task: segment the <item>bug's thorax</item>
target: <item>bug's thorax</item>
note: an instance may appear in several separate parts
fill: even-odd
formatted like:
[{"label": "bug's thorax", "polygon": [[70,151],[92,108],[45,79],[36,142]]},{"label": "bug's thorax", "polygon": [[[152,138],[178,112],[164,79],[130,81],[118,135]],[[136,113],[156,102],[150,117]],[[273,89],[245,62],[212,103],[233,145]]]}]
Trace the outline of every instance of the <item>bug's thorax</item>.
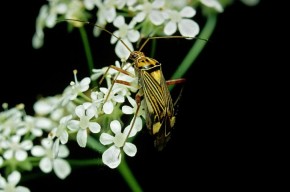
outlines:
[{"label": "bug's thorax", "polygon": [[142,70],[143,69],[147,70],[155,67],[159,67],[160,65],[160,63],[156,60],[152,58],[148,57],[145,56],[143,52],[138,51],[134,51],[130,54],[129,58],[132,62],[133,61],[135,68]]}]

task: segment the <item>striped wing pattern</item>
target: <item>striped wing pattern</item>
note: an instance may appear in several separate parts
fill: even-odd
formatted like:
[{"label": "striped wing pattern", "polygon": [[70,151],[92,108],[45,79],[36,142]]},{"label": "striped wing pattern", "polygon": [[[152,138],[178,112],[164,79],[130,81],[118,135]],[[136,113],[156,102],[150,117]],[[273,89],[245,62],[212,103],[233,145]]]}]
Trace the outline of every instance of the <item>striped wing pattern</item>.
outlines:
[{"label": "striped wing pattern", "polygon": [[[145,101],[147,113],[147,117],[146,121],[147,127],[150,131],[150,132],[155,138],[155,146],[158,150],[162,150],[170,138],[171,129],[173,128],[174,121],[175,121],[173,104],[169,90],[163,75],[161,71],[161,67],[159,66],[150,70],[141,70],[140,73],[141,78],[141,83],[143,90]],[[157,81],[152,74],[152,72],[156,72],[154,71],[159,70],[160,75]]]}]

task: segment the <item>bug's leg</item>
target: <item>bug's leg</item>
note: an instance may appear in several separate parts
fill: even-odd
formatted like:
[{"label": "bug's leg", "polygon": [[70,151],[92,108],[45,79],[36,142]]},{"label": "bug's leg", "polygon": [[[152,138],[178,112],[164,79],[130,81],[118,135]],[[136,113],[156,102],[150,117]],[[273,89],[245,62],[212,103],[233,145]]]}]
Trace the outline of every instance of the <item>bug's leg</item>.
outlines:
[{"label": "bug's leg", "polygon": [[[122,73],[129,76],[134,78],[135,76],[135,75],[129,72],[124,69],[117,67],[113,65],[110,65],[104,74],[99,83],[100,84],[101,84],[109,70],[110,69],[112,69],[110,68],[117,70],[115,71],[119,71],[118,72],[115,77],[113,81],[111,86],[110,87],[107,95],[104,101],[104,104],[108,99],[110,94],[115,83],[119,81],[120,81],[122,80],[117,80],[117,79],[120,74],[121,73]],[[127,85],[125,84],[129,82],[123,83],[118,82],[121,84],[124,84]],[[124,80],[123,82],[125,82]]]},{"label": "bug's leg", "polygon": [[178,78],[180,79],[168,80],[167,79],[166,84],[169,85],[181,84],[182,82],[182,84],[186,82],[186,79],[182,78]]},{"label": "bug's leg", "polygon": [[133,128],[140,109],[141,103],[143,96],[142,88],[141,90],[140,88],[135,97],[135,98],[137,106],[135,114],[133,118],[131,126],[129,131],[124,141],[123,145],[124,147],[125,143],[129,136]]},{"label": "bug's leg", "polygon": [[100,85],[103,81],[108,72],[111,68],[114,69],[119,72],[117,75],[118,77],[119,73],[121,73],[125,74],[131,77],[135,77],[135,75],[129,72],[124,69],[117,67],[113,65],[110,65],[107,69],[99,82]]},{"label": "bug's leg", "polygon": [[[168,80],[167,79],[166,83],[168,86],[173,85],[180,84],[184,84],[186,81],[186,79],[182,78],[178,78],[180,79]],[[182,86],[176,99],[175,100],[173,105],[175,109],[175,115],[177,112],[177,110],[176,110],[178,107],[179,102],[182,96],[183,90],[184,87]]]}]

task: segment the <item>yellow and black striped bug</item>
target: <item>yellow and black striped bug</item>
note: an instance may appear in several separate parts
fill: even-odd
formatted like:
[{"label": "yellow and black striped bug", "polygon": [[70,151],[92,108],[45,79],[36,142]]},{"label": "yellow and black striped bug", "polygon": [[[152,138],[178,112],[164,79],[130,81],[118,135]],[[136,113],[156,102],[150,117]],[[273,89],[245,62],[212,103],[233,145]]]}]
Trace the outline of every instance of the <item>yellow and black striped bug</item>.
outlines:
[{"label": "yellow and black striped bug", "polygon": [[[100,26],[84,21],[73,19],[65,19],[65,21],[73,21],[82,22],[86,24],[92,25],[101,29],[105,31],[119,40],[130,52],[128,60],[130,60],[135,70],[136,76],[130,73],[125,69],[114,66],[113,65],[109,66],[103,77],[100,81],[101,83],[108,71],[111,67],[119,72],[133,77],[137,76],[139,84],[139,90],[135,97],[137,105],[136,113],[137,115],[140,108],[142,97],[144,100],[144,106],[146,113],[146,125],[148,129],[150,134],[154,137],[154,144],[158,151],[163,149],[170,138],[175,122],[176,117],[174,106],[175,108],[175,103],[173,101],[169,90],[168,85],[185,82],[185,79],[179,79],[166,81],[163,75],[161,63],[154,59],[146,56],[141,52],[143,48],[150,39],[173,38],[193,38],[191,37],[178,36],[158,37],[151,37],[147,38],[138,51],[133,51],[118,37],[109,31]],[[121,80],[117,80],[117,75],[110,88],[109,91],[110,92],[115,83],[129,85],[129,83]],[[135,121],[137,116],[135,115],[132,122],[131,129],[133,128]],[[128,135],[131,133],[129,131]]]}]

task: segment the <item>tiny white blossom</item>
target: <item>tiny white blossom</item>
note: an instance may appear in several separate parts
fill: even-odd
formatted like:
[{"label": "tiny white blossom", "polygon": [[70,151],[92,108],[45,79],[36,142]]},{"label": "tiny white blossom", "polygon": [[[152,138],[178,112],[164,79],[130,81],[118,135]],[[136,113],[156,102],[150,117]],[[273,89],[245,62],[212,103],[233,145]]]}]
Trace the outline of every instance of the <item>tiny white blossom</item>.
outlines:
[{"label": "tiny white blossom", "polygon": [[133,157],[137,153],[137,149],[135,145],[131,143],[126,141],[127,138],[132,137],[134,133],[131,131],[129,134],[130,128],[130,126],[126,127],[123,132],[122,134],[121,129],[121,125],[119,121],[115,120],[114,120],[110,123],[110,127],[115,136],[113,136],[107,133],[102,133],[100,137],[100,141],[103,145],[107,145],[114,144],[108,148],[103,154],[102,157],[103,163],[110,167],[111,169],[115,168],[120,164],[121,160],[121,149],[129,156]]},{"label": "tiny white blossom", "polygon": [[178,12],[175,10],[167,10],[164,15],[165,15],[165,17],[169,19],[164,28],[164,32],[166,35],[170,35],[174,34],[177,30],[177,28],[180,32],[182,36],[194,37],[195,36],[199,33],[199,25],[194,21],[190,19],[187,19],[193,17],[196,13],[195,9],[191,8],[193,7],[186,6],[179,12]]},{"label": "tiny white blossom", "polygon": [[27,116],[24,117],[24,121],[22,122],[22,126],[15,132],[20,135],[25,135],[25,134],[30,132],[31,133],[36,137],[38,137],[42,136],[43,132],[40,126],[39,128],[36,123],[37,122],[37,118],[32,116],[27,115]]},{"label": "tiny white blossom", "polygon": [[13,135],[12,137],[2,143],[2,147],[5,149],[6,149],[3,154],[3,157],[6,159],[10,159],[14,158],[18,161],[24,161],[27,157],[28,156],[27,151],[31,149],[33,145],[31,140],[24,140],[21,142],[20,143],[21,137],[18,135]]},{"label": "tiny white blossom", "polygon": [[75,70],[74,73],[75,82],[71,82],[70,84],[72,89],[70,90],[72,91],[70,96],[70,100],[75,100],[79,93],[81,93],[87,91],[89,89],[89,85],[91,81],[89,77],[87,77],[81,80],[80,83],[77,79],[76,72]]},{"label": "tiny white blossom", "polygon": [[151,22],[155,25],[160,25],[164,23],[165,19],[163,16],[162,11],[160,11],[164,8],[165,2],[164,0],[154,0],[152,3],[147,1],[142,4],[140,4],[135,7],[136,11],[141,11],[135,16],[135,20],[139,22],[140,22],[144,21],[147,16]]},{"label": "tiny white blossom", "polygon": [[75,112],[76,114],[79,118],[79,120],[70,120],[68,123],[68,128],[73,131],[77,131],[77,141],[80,147],[85,147],[87,142],[87,129],[89,129],[92,133],[96,133],[100,132],[101,127],[100,126],[97,122],[91,122],[90,120],[94,117],[96,112],[93,109],[92,111],[89,105],[80,105],[76,107]]},{"label": "tiny white blossom", "polygon": [[19,172],[17,171],[13,171],[12,173],[8,175],[7,180],[7,182],[5,178],[4,179],[0,173],[0,192],[30,192],[30,191],[27,187],[21,186],[17,186],[21,178],[21,176]]},{"label": "tiny white blossom", "polygon": [[68,157],[69,153],[68,148],[64,145],[60,145],[59,148],[57,156],[55,157],[52,147],[52,140],[46,138],[41,141],[41,146],[39,145],[34,146],[31,151],[32,155],[38,157],[42,157],[39,164],[40,169],[45,173],[49,173],[53,170],[58,177],[62,179],[66,178],[70,173],[71,172],[71,168],[68,162],[62,158]]},{"label": "tiny white blossom", "polygon": [[56,139],[53,144],[53,148],[54,156],[56,157],[58,153],[60,141],[62,145],[63,144],[66,144],[68,141],[68,137],[67,126],[70,119],[71,121],[72,115],[69,115],[62,118],[61,119],[58,126],[51,131],[49,135],[50,139],[54,139],[56,136]]},{"label": "tiny white blossom", "polygon": [[100,90],[102,92],[106,95],[103,97],[107,99],[103,106],[103,109],[104,113],[109,114],[111,114],[113,111],[114,107],[116,103],[123,103],[125,101],[125,97],[126,91],[125,89],[120,87],[114,86],[111,91],[110,93],[108,88],[101,87]]},{"label": "tiny white blossom", "polygon": [[[145,112],[144,105],[142,104],[140,104],[140,108],[139,109],[138,114],[136,114],[137,108],[138,107],[137,104],[136,100],[129,96],[127,96],[127,98],[129,102],[131,105],[132,106],[124,105],[122,107],[122,112],[125,114],[134,114],[138,116],[138,117],[143,116],[141,117],[146,118],[145,116]],[[144,102],[143,99],[141,103]]]}]

